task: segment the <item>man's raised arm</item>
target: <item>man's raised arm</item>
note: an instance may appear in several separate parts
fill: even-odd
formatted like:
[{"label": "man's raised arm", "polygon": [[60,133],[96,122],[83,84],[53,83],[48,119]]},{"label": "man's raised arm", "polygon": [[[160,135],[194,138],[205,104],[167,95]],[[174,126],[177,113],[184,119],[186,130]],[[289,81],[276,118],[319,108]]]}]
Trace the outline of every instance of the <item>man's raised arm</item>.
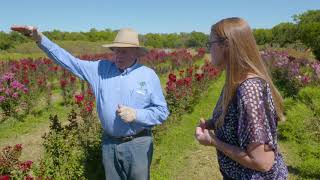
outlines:
[{"label": "man's raised arm", "polygon": [[80,78],[87,81],[91,83],[95,80],[98,73],[98,62],[96,61],[87,61],[81,60],[75,57],[68,52],[51,41],[39,31],[36,27],[32,26],[13,26],[12,25],[11,30],[16,31],[30,38],[35,41],[42,50],[53,60]]}]

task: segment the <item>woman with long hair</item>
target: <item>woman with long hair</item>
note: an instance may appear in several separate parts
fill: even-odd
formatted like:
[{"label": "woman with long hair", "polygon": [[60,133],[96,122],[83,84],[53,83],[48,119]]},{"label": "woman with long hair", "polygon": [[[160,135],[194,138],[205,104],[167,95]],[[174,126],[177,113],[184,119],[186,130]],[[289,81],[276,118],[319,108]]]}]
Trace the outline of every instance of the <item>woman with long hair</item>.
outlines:
[{"label": "woman with long hair", "polygon": [[288,175],[287,167],[284,162],[277,143],[277,127],[278,121],[284,120],[283,109],[283,99],[273,83],[265,64],[262,60],[251,29],[247,22],[240,18],[235,17],[222,20],[212,26],[209,40],[207,46],[211,54],[212,62],[216,66],[226,71],[226,80],[219,99],[213,112],[212,118],[206,121],[201,118],[199,126],[196,129],[195,135],[200,144],[204,145],[213,146],[217,149],[218,160],[221,173],[225,179],[287,179]]}]

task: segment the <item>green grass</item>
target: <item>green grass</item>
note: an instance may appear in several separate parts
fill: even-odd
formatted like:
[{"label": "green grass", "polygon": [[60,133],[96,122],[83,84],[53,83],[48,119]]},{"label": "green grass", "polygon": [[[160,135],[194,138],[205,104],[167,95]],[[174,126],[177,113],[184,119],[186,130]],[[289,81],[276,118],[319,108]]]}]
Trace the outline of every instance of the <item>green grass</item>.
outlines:
[{"label": "green grass", "polygon": [[168,78],[168,75],[167,74],[159,76],[160,81],[161,83],[161,87],[164,88],[166,87],[166,83]]},{"label": "green grass", "polygon": [[319,87],[315,87],[307,86],[300,90],[296,99],[292,99],[286,98],[285,101],[286,117],[286,121],[279,124],[278,128],[279,136],[281,140],[280,143],[285,156],[286,163],[287,163],[290,174],[290,179],[315,179],[319,176],[320,168],[319,150],[320,145],[319,136],[320,129],[319,104],[320,104]]},{"label": "green grass", "polygon": [[[25,43],[18,45],[17,45],[13,48],[9,49],[5,51],[0,51],[0,60],[3,61],[10,60],[14,60],[24,58],[33,58],[46,57],[45,53],[43,53],[41,49],[33,42],[27,42],[29,43]],[[89,54],[97,54],[104,53],[109,51],[108,49],[101,46],[102,44],[106,44],[110,42],[99,42],[77,41],[53,41],[56,43],[60,46],[65,49],[72,54],[78,56],[76,55]]]},{"label": "green grass", "polygon": [[4,61],[17,60],[25,58],[37,59],[39,58],[46,57],[46,55],[45,54],[41,52],[42,53],[27,53],[29,54],[23,53],[12,53],[4,52],[0,52],[0,61]]},{"label": "green grass", "polygon": [[220,76],[217,80],[215,80],[209,88],[207,93],[202,96],[198,105],[196,105],[194,112],[190,114],[187,114],[181,117],[181,122],[177,125],[169,127],[166,132],[156,144],[152,166],[152,179],[172,179],[177,175],[176,173],[181,171],[185,166],[187,162],[185,158],[185,155],[197,149],[198,145],[194,138],[194,134],[195,128],[199,122],[199,118],[202,117],[206,118],[210,117],[214,106],[220,94],[220,92],[224,83],[224,76]]},{"label": "green grass", "polygon": [[298,167],[303,161],[299,155],[299,149],[301,148],[301,144],[289,141],[281,141],[279,142],[280,146],[280,150],[282,154],[284,157],[285,162],[288,168],[289,174],[289,179],[292,180],[317,180],[316,178],[312,178],[308,177],[309,178],[304,177],[301,175],[299,167]]}]

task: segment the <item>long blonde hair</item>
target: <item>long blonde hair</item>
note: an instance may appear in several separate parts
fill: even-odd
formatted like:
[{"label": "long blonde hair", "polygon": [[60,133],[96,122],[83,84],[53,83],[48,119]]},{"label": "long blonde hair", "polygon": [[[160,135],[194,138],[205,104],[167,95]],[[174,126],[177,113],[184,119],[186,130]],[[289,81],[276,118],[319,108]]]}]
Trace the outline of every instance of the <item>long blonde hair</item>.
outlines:
[{"label": "long blonde hair", "polygon": [[284,120],[283,109],[283,100],[279,92],[274,85],[271,78],[268,70],[261,57],[254,37],[251,29],[247,22],[240,18],[234,17],[230,18],[224,19],[213,25],[211,29],[211,34],[215,34],[218,38],[225,39],[224,44],[228,47],[224,55],[226,67],[226,80],[225,85],[223,91],[222,104],[222,114],[216,122],[216,127],[221,127],[224,122],[225,116],[229,103],[231,99],[235,94],[236,89],[242,81],[246,79],[246,74],[253,74],[265,80],[270,85],[273,99],[275,106],[276,112],[279,120]]}]

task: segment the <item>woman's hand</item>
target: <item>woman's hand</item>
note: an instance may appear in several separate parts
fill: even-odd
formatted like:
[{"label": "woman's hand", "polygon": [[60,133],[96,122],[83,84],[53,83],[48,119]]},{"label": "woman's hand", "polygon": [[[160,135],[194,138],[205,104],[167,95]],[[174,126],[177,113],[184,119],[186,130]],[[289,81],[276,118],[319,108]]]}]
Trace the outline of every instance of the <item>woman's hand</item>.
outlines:
[{"label": "woman's hand", "polygon": [[13,25],[12,27],[11,25],[11,30],[18,32],[26,36],[31,38],[32,39],[37,42],[41,41],[41,39],[42,33],[38,31],[38,29],[36,27],[32,26],[21,26]]},{"label": "woman's hand", "polygon": [[198,127],[196,127],[195,137],[198,141],[201,144],[207,146],[215,146],[215,136],[211,131],[207,129],[205,120],[202,117],[200,120],[200,123]]}]

